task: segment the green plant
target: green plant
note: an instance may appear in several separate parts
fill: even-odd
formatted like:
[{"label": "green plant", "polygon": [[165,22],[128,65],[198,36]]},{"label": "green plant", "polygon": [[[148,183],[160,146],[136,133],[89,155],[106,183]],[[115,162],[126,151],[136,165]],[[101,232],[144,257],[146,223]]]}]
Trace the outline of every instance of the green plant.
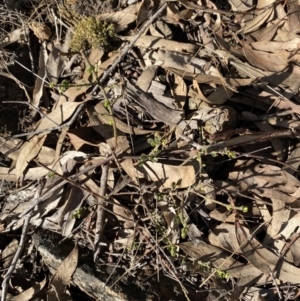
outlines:
[{"label": "green plant", "polygon": [[78,51],[92,47],[96,47],[109,48],[111,40],[116,36],[115,31],[115,26],[112,24],[102,20],[99,20],[94,17],[83,17],[77,24],[74,31],[74,35],[71,41],[70,46],[71,50]]},{"label": "green plant", "polygon": [[89,66],[86,70],[88,74],[93,74],[96,70],[95,66],[91,66],[93,65]]},{"label": "green plant", "polygon": [[178,247],[170,242],[169,243],[167,247],[167,251],[168,250],[172,258],[173,257],[177,257],[178,253],[177,247],[178,249]]},{"label": "green plant", "polygon": [[72,219],[80,219],[85,212],[90,210],[90,208],[88,207],[81,207],[80,209],[74,210],[74,211],[71,216]]},{"label": "green plant", "polygon": [[221,270],[219,269],[215,269],[215,273],[216,273],[218,277],[222,278],[227,280],[229,277],[229,273],[226,271]]},{"label": "green plant", "polygon": [[156,156],[152,155],[144,155],[144,154],[140,156],[140,161],[138,162],[138,166],[141,167],[148,161],[154,162],[158,162],[158,158],[157,160]]},{"label": "green plant", "polygon": [[215,268],[213,267],[211,261],[203,262],[199,260],[197,260],[193,262],[193,264],[197,271],[199,271],[207,273],[214,273],[220,278],[226,279],[226,281],[229,277],[229,273],[218,268]]},{"label": "green plant", "polygon": [[66,91],[70,86],[70,82],[69,81],[64,79],[59,86],[59,92],[62,93]]},{"label": "green plant", "polygon": [[55,173],[53,172],[49,172],[47,175],[47,176],[49,179],[53,179],[55,175]]}]

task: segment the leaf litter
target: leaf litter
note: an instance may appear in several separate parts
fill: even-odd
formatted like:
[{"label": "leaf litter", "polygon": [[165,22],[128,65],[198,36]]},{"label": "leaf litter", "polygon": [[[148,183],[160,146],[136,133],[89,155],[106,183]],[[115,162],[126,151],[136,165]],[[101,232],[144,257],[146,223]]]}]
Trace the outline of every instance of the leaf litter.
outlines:
[{"label": "leaf litter", "polygon": [[[67,1],[48,4],[42,0],[35,10],[34,4],[18,7],[22,15],[4,4],[3,9],[9,11],[13,26],[3,19],[0,48],[3,68],[0,75],[16,82],[26,95],[30,113],[26,131],[11,132],[8,127],[0,137],[1,165],[0,169],[2,206],[0,216],[2,268],[10,268],[18,249],[23,249],[14,273],[2,277],[12,277],[14,290],[8,292],[7,297],[16,300],[29,300],[37,295],[40,300],[78,300],[72,286],[79,288],[83,298],[100,298],[96,291],[84,281],[74,277],[82,270],[77,260],[79,249],[95,260],[88,268],[91,272],[96,266],[101,275],[94,284],[104,288],[107,300],[143,300],[121,286],[130,284],[137,291],[142,288],[145,300],[151,300],[153,290],[161,301],[176,292],[176,300],[297,300],[299,295],[299,202],[300,188],[298,176],[299,160],[299,27],[300,22],[299,3],[294,1],[207,1],[203,3],[183,0],[166,2],[155,1],[123,2],[104,1],[101,8],[95,1]],[[92,18],[113,24],[116,34],[104,47],[91,46],[88,38],[82,42],[82,51],[73,54],[68,47],[81,18]],[[10,51],[29,39],[35,49],[28,48],[33,63],[30,75],[36,75],[32,87],[26,86],[7,60]],[[74,250],[53,269],[45,258],[53,255],[53,246],[60,248],[48,231],[64,240],[76,242]],[[28,219],[31,229],[20,237],[19,232]],[[13,98],[7,95],[1,106],[3,113]],[[42,252],[38,242],[44,236],[49,240]],[[44,259],[43,269],[38,271],[39,255]],[[1,300],[6,300],[6,288],[4,284]],[[143,24],[149,20],[148,29],[142,33]],[[159,17],[154,14],[159,8],[163,9]],[[32,240],[32,231],[41,233]],[[18,62],[18,50],[14,50]],[[123,59],[114,65],[122,55]]]}]

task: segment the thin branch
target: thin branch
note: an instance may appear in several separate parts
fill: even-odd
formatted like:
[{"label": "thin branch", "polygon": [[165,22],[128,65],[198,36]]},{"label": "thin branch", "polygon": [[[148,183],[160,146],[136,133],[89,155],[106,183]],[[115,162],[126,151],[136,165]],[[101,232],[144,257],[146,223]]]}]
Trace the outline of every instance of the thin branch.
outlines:
[{"label": "thin branch", "polygon": [[[99,254],[100,254],[101,248],[100,242],[102,238],[104,228],[104,224],[105,210],[104,208],[106,204],[106,202],[102,202],[102,204],[98,204],[97,207],[97,212],[96,227],[94,243],[94,261],[95,263]],[[104,197],[106,193],[106,189],[108,172],[108,164],[106,164],[102,166],[102,173],[100,183],[100,197]]]},{"label": "thin branch", "polygon": [[8,270],[4,279],[2,283],[2,290],[1,301],[5,301],[6,300],[7,290],[7,284],[10,279],[12,274],[14,270],[18,260],[20,257],[23,250],[25,244],[25,240],[28,228],[32,213],[29,213],[26,217],[24,221],[23,230],[22,228],[22,233],[19,245],[14,257]]}]

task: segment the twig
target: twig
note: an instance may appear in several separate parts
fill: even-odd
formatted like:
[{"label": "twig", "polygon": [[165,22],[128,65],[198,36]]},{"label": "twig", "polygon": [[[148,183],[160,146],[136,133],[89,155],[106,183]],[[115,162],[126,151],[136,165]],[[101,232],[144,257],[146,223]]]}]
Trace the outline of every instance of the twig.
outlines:
[{"label": "twig", "polygon": [[[105,210],[104,208],[106,204],[106,202],[102,202],[102,204],[98,204],[97,207],[97,211],[96,228],[94,242],[94,262],[96,262],[97,258],[100,253],[101,249],[100,242],[102,238],[104,227],[104,222]],[[102,166],[102,173],[100,183],[100,196],[104,197],[106,193],[106,189],[108,172],[108,164],[106,164]]]},{"label": "twig", "polygon": [[278,286],[276,282],[276,280],[273,274],[274,273],[269,266],[267,266],[268,270],[269,270],[270,274],[268,277],[268,279],[270,275],[273,281],[274,286],[275,285],[279,299],[279,300],[283,300],[282,299],[281,293]]},{"label": "twig", "polygon": [[2,283],[2,290],[1,301],[5,301],[6,300],[7,288],[7,282],[9,281],[14,270],[17,262],[23,250],[25,244],[25,240],[28,228],[32,213],[29,213],[26,217],[24,223],[22,231],[22,233],[19,245],[14,257],[8,270],[4,279]]},{"label": "twig", "polygon": [[294,129],[287,129],[283,130],[278,130],[267,132],[261,132],[252,134],[248,134],[232,138],[225,141],[221,141],[216,143],[205,146],[201,146],[201,145],[193,141],[189,138],[181,134],[179,137],[188,142],[199,151],[204,151],[208,153],[214,151],[219,151],[226,148],[230,147],[234,147],[246,145],[263,141],[279,138],[300,138],[300,133]]}]

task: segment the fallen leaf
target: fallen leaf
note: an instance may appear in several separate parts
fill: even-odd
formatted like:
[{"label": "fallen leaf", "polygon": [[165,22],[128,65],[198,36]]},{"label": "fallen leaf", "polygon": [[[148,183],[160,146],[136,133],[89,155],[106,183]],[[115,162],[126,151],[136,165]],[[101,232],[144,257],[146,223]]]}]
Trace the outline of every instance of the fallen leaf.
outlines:
[{"label": "fallen leaf", "polygon": [[72,298],[65,293],[67,287],[70,286],[70,281],[71,283],[72,276],[75,271],[77,267],[78,259],[78,248],[76,244],[74,248],[71,252],[60,265],[57,269],[55,273],[50,281],[49,286],[49,288],[53,288],[52,289],[48,295],[48,301],[59,301],[72,300]]},{"label": "fallen leaf", "polygon": [[283,55],[276,53],[267,52],[255,50],[252,46],[253,45],[244,44],[244,51],[247,59],[252,65],[262,69],[268,71],[280,72],[285,70],[288,66],[288,59]]},{"label": "fallen leaf", "polygon": [[263,24],[267,23],[273,19],[274,17],[274,9],[273,7],[269,7],[269,8],[265,10],[254,18],[247,22],[245,26],[243,26],[241,30],[239,32],[246,34],[255,31],[260,28]]},{"label": "fallen leaf", "polygon": [[40,106],[39,105],[40,100],[43,94],[43,89],[46,76],[46,71],[45,67],[46,61],[48,57],[46,50],[46,46],[45,43],[42,43],[39,54],[39,62],[38,77],[36,77],[36,79],[33,92],[32,101],[32,105],[36,107]]},{"label": "fallen leaf", "polygon": [[21,293],[12,299],[12,301],[28,301],[30,300],[44,288],[47,282],[47,281],[46,277],[44,280],[40,282],[35,284],[31,287]]},{"label": "fallen leaf", "polygon": [[269,275],[270,271],[274,271],[273,274],[274,277],[284,282],[299,283],[299,278],[300,269],[288,263],[281,259],[276,255],[263,246],[252,236],[247,228],[241,226],[239,222],[236,222],[235,229],[236,233],[237,241],[246,259],[254,265],[257,269],[261,271],[265,274]]},{"label": "fallen leaf", "polygon": [[141,166],[136,168],[138,172],[138,177],[142,177],[148,180],[154,182],[158,186],[162,188],[170,188],[174,187],[179,188],[185,188],[190,186],[194,184],[196,180],[195,174],[195,170],[193,166],[176,166],[158,163],[148,161]]},{"label": "fallen leaf", "polygon": [[16,176],[16,180],[14,181],[18,182],[20,178],[21,178],[24,171],[27,167],[30,161],[36,157],[39,153],[42,147],[47,136],[48,135],[42,134],[41,134],[34,136],[29,142],[25,142],[21,148],[19,157],[17,158],[15,170],[14,168],[13,172],[14,172]]},{"label": "fallen leaf", "polygon": [[1,257],[1,258],[3,262],[3,266],[4,268],[8,268],[10,265],[16,252],[18,248],[19,243],[18,242],[16,239],[13,239],[4,249],[2,252]]}]

